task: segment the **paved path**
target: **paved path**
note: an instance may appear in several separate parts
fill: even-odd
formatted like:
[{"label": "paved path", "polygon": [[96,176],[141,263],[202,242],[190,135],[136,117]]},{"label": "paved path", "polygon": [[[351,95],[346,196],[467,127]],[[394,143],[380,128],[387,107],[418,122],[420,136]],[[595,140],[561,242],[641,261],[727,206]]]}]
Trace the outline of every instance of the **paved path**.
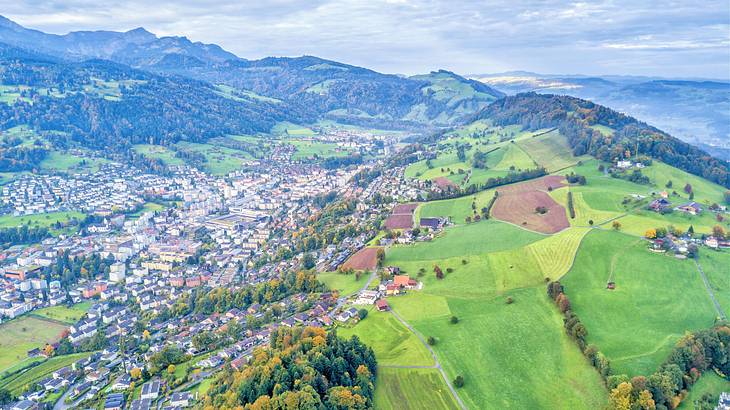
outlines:
[{"label": "paved path", "polygon": [[694,258],[695,263],[699,271],[705,285],[707,291],[711,299],[712,300],[719,315],[723,320],[727,319],[723,309],[717,300],[712,290],[709,282],[697,258]]},{"label": "paved path", "polygon": [[[429,351],[434,361],[435,365],[426,368],[434,368],[438,369],[456,401],[462,409],[467,409],[467,408],[462,401],[453,387],[441,365],[433,349],[424,339],[421,334],[399,316],[396,312],[391,309],[390,313],[409,330],[418,337],[418,338]],[[402,368],[423,368],[425,367],[413,366],[405,366]]]}]

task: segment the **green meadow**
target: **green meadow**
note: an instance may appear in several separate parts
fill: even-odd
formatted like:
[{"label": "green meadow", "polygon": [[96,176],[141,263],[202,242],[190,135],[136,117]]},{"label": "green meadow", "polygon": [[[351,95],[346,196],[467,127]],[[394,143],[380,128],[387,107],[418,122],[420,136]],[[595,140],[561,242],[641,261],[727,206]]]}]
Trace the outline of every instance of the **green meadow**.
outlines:
[{"label": "green meadow", "polygon": [[34,310],[31,315],[71,324],[73,324],[83,317],[91,306],[92,302],[83,302],[70,306],[60,305]]},{"label": "green meadow", "polygon": [[351,295],[359,291],[363,287],[367,280],[366,275],[362,275],[358,281],[355,274],[344,274],[336,272],[320,272],[317,276],[318,280],[323,283],[331,290],[338,290],[341,296]]},{"label": "green meadow", "polygon": [[[588,330],[588,342],[596,345],[611,361],[612,367],[617,374],[646,375],[653,373],[666,357],[678,339],[686,332],[707,328],[713,324],[716,314],[694,262],[651,252],[644,240],[617,232],[593,230],[583,240],[572,269],[562,280],[573,309],[578,315]],[[616,283],[616,289],[609,291],[606,287],[608,280]]]},{"label": "green meadow", "polygon": [[43,348],[46,343],[52,343],[58,341],[62,332],[66,329],[66,325],[36,317],[25,315],[18,318],[0,324],[0,372],[27,358],[27,352],[35,348]]}]

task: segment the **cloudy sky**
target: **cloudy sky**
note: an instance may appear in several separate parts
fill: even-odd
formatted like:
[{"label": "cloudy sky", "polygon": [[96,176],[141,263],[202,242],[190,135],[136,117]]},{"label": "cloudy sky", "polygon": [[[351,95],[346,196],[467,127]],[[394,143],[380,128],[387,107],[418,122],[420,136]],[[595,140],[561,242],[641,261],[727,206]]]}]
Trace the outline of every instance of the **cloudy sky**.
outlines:
[{"label": "cloudy sky", "polygon": [[195,41],[216,43],[244,58],[314,55],[391,73],[413,74],[443,68],[466,74],[524,70],[542,73],[621,74],[679,77],[730,78],[730,0],[678,1],[624,0],[597,2],[528,1],[380,0],[92,0],[15,0],[4,4],[0,13],[24,26],[58,34],[79,30],[127,30],[141,26],[158,35],[184,35]]}]

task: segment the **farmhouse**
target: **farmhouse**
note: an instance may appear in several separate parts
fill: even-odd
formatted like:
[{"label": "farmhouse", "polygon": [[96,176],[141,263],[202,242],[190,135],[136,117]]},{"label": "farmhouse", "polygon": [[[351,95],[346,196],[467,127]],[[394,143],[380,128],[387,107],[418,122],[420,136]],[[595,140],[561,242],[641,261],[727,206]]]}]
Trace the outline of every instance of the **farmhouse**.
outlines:
[{"label": "farmhouse", "polygon": [[654,211],[656,212],[660,212],[672,205],[671,204],[666,198],[662,197],[654,200],[649,204],[649,209]]},{"label": "farmhouse", "polygon": [[376,307],[380,312],[389,310],[389,306],[386,300],[384,299],[379,299],[376,303]]},{"label": "farmhouse", "polygon": [[437,217],[427,218],[425,217],[420,219],[420,226],[425,228],[438,229],[442,228],[445,224],[446,220],[443,218]]},{"label": "farmhouse", "polygon": [[395,275],[393,281],[395,285],[401,288],[408,289],[412,289],[416,288],[418,284],[416,280],[410,278],[409,275]]},{"label": "farmhouse", "polygon": [[689,202],[689,203],[681,205],[675,208],[676,210],[687,213],[693,215],[697,215],[701,213],[702,209],[700,205],[695,202]]}]

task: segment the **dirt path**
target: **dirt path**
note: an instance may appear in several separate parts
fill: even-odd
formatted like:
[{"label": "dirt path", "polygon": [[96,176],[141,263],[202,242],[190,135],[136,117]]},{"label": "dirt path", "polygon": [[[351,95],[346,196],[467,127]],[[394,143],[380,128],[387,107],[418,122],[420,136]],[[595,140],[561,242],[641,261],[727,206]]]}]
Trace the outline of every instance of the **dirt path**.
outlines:
[{"label": "dirt path", "polygon": [[438,359],[433,349],[424,339],[420,333],[416,331],[413,327],[400,317],[396,312],[391,309],[390,311],[396,319],[415,335],[416,335],[421,342],[429,351],[435,363],[435,365],[428,367],[420,367],[416,366],[412,367],[408,366],[403,366],[402,368],[437,368],[456,401],[462,409],[467,409],[449,380]]}]

